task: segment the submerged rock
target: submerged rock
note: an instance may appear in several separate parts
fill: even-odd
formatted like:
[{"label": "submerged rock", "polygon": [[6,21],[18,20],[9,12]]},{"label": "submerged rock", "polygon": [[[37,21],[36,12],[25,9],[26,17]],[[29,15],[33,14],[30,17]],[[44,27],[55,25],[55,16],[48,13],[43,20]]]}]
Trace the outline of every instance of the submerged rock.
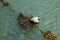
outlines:
[{"label": "submerged rock", "polygon": [[44,35],[45,40],[58,40],[57,36],[52,32],[50,31],[46,31],[48,32],[44,32],[43,37]]},{"label": "submerged rock", "polygon": [[44,32],[44,30],[40,29],[39,30],[43,36],[45,40],[58,40],[58,37],[51,31]]},{"label": "submerged rock", "polygon": [[4,1],[5,0],[0,0],[0,2],[4,5],[1,7],[5,6],[9,6],[9,3]]},{"label": "submerged rock", "polygon": [[0,0],[1,4],[4,0]]}]

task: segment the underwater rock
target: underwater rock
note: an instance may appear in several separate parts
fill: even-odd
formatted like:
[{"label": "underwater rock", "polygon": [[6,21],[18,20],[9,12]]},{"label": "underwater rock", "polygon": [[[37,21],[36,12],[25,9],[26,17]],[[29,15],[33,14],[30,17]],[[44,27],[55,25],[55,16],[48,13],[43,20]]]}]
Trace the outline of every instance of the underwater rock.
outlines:
[{"label": "underwater rock", "polygon": [[48,32],[44,32],[43,37],[44,35],[45,40],[58,40],[57,36],[52,32],[50,31],[46,31]]},{"label": "underwater rock", "polygon": [[3,2],[3,6],[9,6],[9,3],[7,2]]},{"label": "underwater rock", "polygon": [[44,32],[44,30],[40,29],[39,30],[43,36],[45,40],[58,40],[58,37],[51,31]]},{"label": "underwater rock", "polygon": [[2,4],[4,0],[0,0],[0,1]]},{"label": "underwater rock", "polygon": [[4,1],[5,0],[0,0],[0,2],[4,5],[1,7],[5,6],[9,6],[9,3]]}]

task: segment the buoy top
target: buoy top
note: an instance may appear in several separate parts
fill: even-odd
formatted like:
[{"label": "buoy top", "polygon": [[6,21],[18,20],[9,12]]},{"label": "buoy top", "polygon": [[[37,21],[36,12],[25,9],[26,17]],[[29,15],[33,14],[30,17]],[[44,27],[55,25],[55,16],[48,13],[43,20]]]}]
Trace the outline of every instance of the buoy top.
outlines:
[{"label": "buoy top", "polygon": [[39,23],[40,22],[39,17],[32,17],[30,20],[36,23]]}]

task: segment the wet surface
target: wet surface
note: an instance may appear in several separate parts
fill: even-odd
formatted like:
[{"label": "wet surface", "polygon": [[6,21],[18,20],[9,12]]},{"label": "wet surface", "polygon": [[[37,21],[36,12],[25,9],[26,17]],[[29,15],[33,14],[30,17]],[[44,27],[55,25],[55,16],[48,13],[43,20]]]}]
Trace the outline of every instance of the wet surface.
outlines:
[{"label": "wet surface", "polygon": [[[5,0],[7,1],[11,4],[9,5],[12,5],[13,8],[17,13],[14,12],[8,9],[10,8],[6,7],[1,8],[2,4],[0,3],[1,4],[0,7],[0,40],[44,40],[44,39],[40,31],[38,29],[42,28],[40,29],[43,29],[45,31],[50,30],[54,32],[58,37],[59,40],[60,38],[60,0]],[[18,25],[17,18],[20,12],[24,13],[23,14],[28,16],[31,15],[40,17],[41,21],[38,27],[38,28],[37,30],[37,28],[28,34],[25,34],[26,31],[22,29],[24,28],[22,28]]]}]

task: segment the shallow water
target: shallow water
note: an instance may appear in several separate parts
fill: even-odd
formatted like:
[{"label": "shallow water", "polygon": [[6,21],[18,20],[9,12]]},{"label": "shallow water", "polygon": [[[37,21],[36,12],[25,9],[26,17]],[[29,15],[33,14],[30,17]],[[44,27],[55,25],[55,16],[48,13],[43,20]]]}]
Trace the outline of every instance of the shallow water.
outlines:
[{"label": "shallow water", "polygon": [[[17,22],[17,18],[20,11],[21,13],[23,13],[24,15],[27,15],[27,16],[33,15],[33,16],[38,16],[41,19],[41,21],[38,27],[39,29],[43,29],[44,31],[50,30],[53,31],[58,36],[58,39],[60,39],[60,0],[5,0],[8,1],[10,3],[10,5],[12,5],[13,8],[17,13],[13,12],[12,11],[8,9],[8,7],[3,7],[3,8],[1,8],[1,5],[0,5],[0,40],[44,40],[43,36],[41,34],[40,31],[38,29],[36,29],[32,31],[29,34],[25,34],[26,31],[24,30],[19,26]],[[0,4],[2,4],[0,3]]]}]

